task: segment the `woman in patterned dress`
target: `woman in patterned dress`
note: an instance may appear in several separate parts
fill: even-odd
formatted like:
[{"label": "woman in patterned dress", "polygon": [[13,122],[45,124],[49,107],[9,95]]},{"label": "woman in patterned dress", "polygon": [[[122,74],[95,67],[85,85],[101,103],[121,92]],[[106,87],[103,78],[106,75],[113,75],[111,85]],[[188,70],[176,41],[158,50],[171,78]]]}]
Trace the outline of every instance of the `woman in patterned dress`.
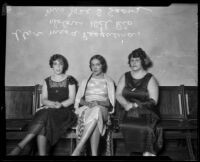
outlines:
[{"label": "woman in patterned dress", "polygon": [[76,156],[80,155],[83,148],[87,140],[90,139],[91,150],[92,156],[98,156],[98,148],[101,135],[102,137],[105,133],[106,123],[108,119],[108,115],[109,111],[113,111],[114,106],[115,102],[115,94],[114,83],[112,79],[105,74],[107,69],[107,65],[105,59],[100,55],[94,55],[90,60],[90,68],[92,72],[89,78],[83,80],[78,90],[77,95],[75,101],[75,111],[79,118],[78,123],[77,129],[77,133],[79,141],[75,149],[72,154],[72,156]]},{"label": "woman in patterned dress", "polygon": [[158,84],[155,78],[152,74],[147,72],[147,69],[153,65],[150,59],[142,49],[138,48],[133,51],[129,54],[128,58],[128,62],[131,69],[131,71],[125,73],[121,77],[117,86],[116,94],[117,102],[118,100],[116,109],[125,109],[125,114],[120,125],[120,128],[125,139],[125,143],[128,153],[135,152],[143,153],[143,156],[155,156],[157,152],[162,146],[162,130],[155,127],[159,119],[159,114],[156,105],[158,101]]},{"label": "woman in patterned dress", "polygon": [[77,119],[76,115],[73,110],[73,106],[75,98],[76,92],[76,86],[77,82],[74,77],[66,74],[68,67],[68,63],[67,59],[63,56],[59,54],[55,54],[49,59],[49,64],[53,71],[53,74],[45,79],[43,83],[42,90],[42,102],[43,106],[36,112],[30,124],[28,129],[28,133],[23,140],[18,143],[17,147],[13,149],[9,155],[19,155],[23,148],[35,137],[37,138],[38,154],[39,156],[48,155],[47,150],[48,143],[51,146],[55,145],[61,136],[65,133],[68,128],[72,127],[76,123]]}]

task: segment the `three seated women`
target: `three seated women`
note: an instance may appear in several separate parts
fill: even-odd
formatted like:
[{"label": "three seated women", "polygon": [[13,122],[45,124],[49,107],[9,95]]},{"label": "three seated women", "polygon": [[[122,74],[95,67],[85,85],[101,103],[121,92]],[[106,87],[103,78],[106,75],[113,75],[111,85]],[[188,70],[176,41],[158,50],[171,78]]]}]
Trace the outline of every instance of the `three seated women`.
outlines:
[{"label": "three seated women", "polygon": [[[141,48],[137,48],[128,57],[128,63],[131,70],[122,75],[119,81],[115,93],[115,85],[113,79],[106,74],[107,68],[107,64],[105,58],[100,55],[95,55],[90,59],[89,64],[91,72],[90,76],[83,80],[79,86],[77,94],[76,93],[76,80],[72,76],[65,74],[68,67],[67,59],[63,56],[58,54],[52,56],[50,60],[50,66],[53,70],[52,76],[46,78],[43,84],[42,97],[43,108],[36,113],[29,127],[29,131],[27,135],[16,147],[9,155],[18,155],[23,148],[36,136],[37,136],[39,155],[48,155],[47,150],[47,142],[52,146],[55,145],[66,129],[76,125],[76,130],[78,142],[71,156],[80,156],[88,140],[90,143],[92,156],[97,156],[99,147],[100,137],[105,135],[106,128],[106,124],[108,120],[109,113],[115,109],[122,109],[126,112],[122,119],[121,130],[124,137],[127,151],[131,154],[131,152],[139,152],[143,153],[143,156],[155,156],[157,152],[162,146],[162,131],[158,132],[156,129],[156,125],[159,119],[158,110],[155,108],[158,101],[158,84],[155,77],[150,73],[146,71],[152,64],[151,60]],[[117,105],[115,107],[115,101],[117,101]]]}]

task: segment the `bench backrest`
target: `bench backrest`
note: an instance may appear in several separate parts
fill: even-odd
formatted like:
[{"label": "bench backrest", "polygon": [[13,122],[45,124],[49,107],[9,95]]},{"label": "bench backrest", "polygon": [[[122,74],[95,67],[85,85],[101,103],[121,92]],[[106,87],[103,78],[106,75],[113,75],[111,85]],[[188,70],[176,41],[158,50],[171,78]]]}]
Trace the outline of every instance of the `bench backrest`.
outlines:
[{"label": "bench backrest", "polygon": [[36,109],[42,106],[41,99],[42,89],[42,85],[38,84],[36,86],[35,84],[36,92]]},{"label": "bench backrest", "polygon": [[184,101],[184,105],[186,108],[186,115],[187,119],[197,119],[197,113],[198,115],[197,111],[198,95],[198,88],[195,86],[184,86],[184,94],[183,92],[184,96],[183,96],[185,103]]},{"label": "bench backrest", "polygon": [[159,86],[159,99],[157,107],[159,109],[161,120],[181,120],[185,118],[184,115],[183,105],[182,88],[181,86]]},{"label": "bench backrest", "polygon": [[35,86],[6,86],[5,89],[5,99],[6,115],[6,119],[28,119],[32,118],[32,117],[35,112]]},{"label": "bench backrest", "polygon": [[[38,84],[36,86],[35,84],[36,92],[36,109],[42,106],[41,101],[42,87],[42,85]],[[112,114],[114,112],[115,108],[114,107],[110,113]],[[76,93],[78,91],[78,87],[76,84]]]},{"label": "bench backrest", "polygon": [[[185,86],[181,85],[183,86],[159,86],[159,101],[157,107],[159,110],[161,118],[161,120],[182,120],[186,118],[191,119],[197,119],[197,87],[195,86]],[[6,115],[6,119],[30,119],[35,112],[36,108],[39,108],[41,105],[41,99],[42,85],[37,84],[39,85],[31,86],[6,86],[5,89],[5,95]]]}]

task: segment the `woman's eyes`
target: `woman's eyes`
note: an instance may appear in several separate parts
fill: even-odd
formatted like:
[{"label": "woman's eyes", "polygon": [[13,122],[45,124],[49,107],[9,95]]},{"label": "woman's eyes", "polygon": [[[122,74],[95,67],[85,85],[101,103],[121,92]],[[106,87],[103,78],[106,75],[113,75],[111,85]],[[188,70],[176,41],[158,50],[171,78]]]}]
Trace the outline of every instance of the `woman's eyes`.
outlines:
[{"label": "woman's eyes", "polygon": [[100,66],[102,64],[92,64],[92,66]]},{"label": "woman's eyes", "polygon": [[63,66],[63,64],[61,63],[53,63],[53,65],[59,65]]},{"label": "woman's eyes", "polygon": [[131,60],[131,62],[135,62],[133,61],[138,62],[141,60],[137,59],[139,60]]}]

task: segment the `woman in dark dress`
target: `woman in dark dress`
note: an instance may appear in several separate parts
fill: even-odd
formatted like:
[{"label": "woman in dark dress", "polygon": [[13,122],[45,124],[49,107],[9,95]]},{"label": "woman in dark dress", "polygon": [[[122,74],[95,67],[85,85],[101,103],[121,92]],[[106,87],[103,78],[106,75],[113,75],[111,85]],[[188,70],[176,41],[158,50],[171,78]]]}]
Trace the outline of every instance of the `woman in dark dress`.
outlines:
[{"label": "woman in dark dress", "polygon": [[35,137],[37,138],[38,153],[40,156],[47,155],[47,143],[51,146],[55,145],[59,139],[67,129],[73,126],[76,122],[76,116],[73,110],[73,106],[75,98],[76,92],[76,87],[77,81],[71,76],[65,73],[68,68],[68,64],[67,59],[63,56],[59,54],[55,54],[50,58],[49,63],[53,71],[53,75],[46,78],[43,83],[42,90],[42,101],[43,107],[39,108],[29,126],[28,133],[23,140],[18,143],[17,147],[13,149],[9,155],[16,155],[20,154],[21,150]]},{"label": "woman in dark dress", "polygon": [[157,152],[162,146],[162,130],[155,127],[159,119],[159,114],[156,105],[158,101],[159,92],[158,91],[158,84],[155,78],[152,74],[147,72],[147,69],[152,66],[152,62],[146,54],[141,48],[139,48],[131,52],[128,57],[128,61],[131,71],[127,72],[123,75],[121,77],[118,84],[116,92],[116,96],[118,103],[117,109],[123,108],[125,111],[120,127],[123,135],[125,139],[125,144],[127,149],[129,153],[136,152],[143,153],[143,156],[155,156]]}]

